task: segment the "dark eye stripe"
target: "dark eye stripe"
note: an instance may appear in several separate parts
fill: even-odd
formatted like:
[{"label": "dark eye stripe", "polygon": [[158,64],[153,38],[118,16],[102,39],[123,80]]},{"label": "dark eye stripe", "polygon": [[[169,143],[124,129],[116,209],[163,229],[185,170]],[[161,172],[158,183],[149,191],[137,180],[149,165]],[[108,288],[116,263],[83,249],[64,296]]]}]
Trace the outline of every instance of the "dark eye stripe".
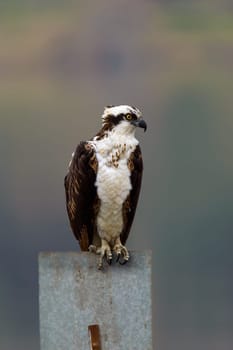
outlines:
[{"label": "dark eye stripe", "polygon": [[131,116],[132,114],[132,120],[137,120],[138,119],[136,115],[137,114],[132,113]]},{"label": "dark eye stripe", "polygon": [[105,121],[105,122],[113,125],[117,125],[122,119],[123,121],[123,114],[121,114],[117,116],[111,115],[106,116]]},{"label": "dark eye stripe", "polygon": [[126,116],[129,114],[130,114],[132,118],[131,117],[131,122],[132,120],[136,120],[138,119],[136,114],[132,113],[126,113],[128,114],[123,115],[125,114],[120,114],[116,116],[112,115],[111,114],[105,117],[105,124],[108,124],[114,126],[112,125],[116,125],[119,124],[121,120],[127,120]]}]

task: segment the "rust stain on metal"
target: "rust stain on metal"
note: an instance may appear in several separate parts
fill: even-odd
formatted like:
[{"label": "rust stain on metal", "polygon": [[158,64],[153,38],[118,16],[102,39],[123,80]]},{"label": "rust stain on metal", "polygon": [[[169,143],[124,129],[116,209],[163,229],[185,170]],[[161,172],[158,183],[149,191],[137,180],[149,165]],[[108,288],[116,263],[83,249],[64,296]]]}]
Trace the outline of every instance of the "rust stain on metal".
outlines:
[{"label": "rust stain on metal", "polygon": [[90,349],[93,350],[101,350],[101,343],[100,334],[99,325],[95,324],[96,325],[89,325],[88,328],[89,333],[90,337]]}]

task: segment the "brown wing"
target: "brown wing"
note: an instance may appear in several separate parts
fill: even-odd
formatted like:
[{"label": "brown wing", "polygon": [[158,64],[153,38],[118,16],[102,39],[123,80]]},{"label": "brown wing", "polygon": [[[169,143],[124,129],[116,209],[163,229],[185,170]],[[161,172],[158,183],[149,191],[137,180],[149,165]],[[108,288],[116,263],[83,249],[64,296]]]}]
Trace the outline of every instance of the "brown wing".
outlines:
[{"label": "brown wing", "polygon": [[75,236],[79,242],[81,250],[87,251],[90,244],[92,244],[93,238],[96,231],[96,207],[98,202],[95,184],[97,168],[98,164],[96,158],[94,150],[88,142],[81,142],[77,147],[70,165],[68,174],[66,176],[64,181],[66,197],[66,205],[71,227]]},{"label": "brown wing", "polygon": [[124,245],[129,235],[130,230],[134,217],[138,201],[141,185],[143,169],[142,154],[138,144],[134,152],[132,152],[128,162],[128,166],[131,172],[131,180],[132,188],[128,196],[123,205],[123,229],[121,235],[121,241]]}]

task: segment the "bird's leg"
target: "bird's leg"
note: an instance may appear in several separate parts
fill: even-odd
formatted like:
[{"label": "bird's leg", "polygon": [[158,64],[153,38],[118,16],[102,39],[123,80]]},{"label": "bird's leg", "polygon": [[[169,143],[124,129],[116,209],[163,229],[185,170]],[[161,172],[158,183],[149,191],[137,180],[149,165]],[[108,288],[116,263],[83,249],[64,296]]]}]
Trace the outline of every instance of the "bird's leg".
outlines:
[{"label": "bird's leg", "polygon": [[99,247],[97,248],[96,246],[92,245],[89,246],[89,251],[100,255],[99,261],[98,264],[98,269],[102,269],[103,267],[103,260],[105,256],[108,263],[109,264],[111,264],[112,260],[112,254],[111,249],[108,243],[105,239],[101,239],[101,247]]},{"label": "bird's leg", "polygon": [[103,267],[103,260],[105,256],[107,261],[110,265],[112,261],[112,256],[111,249],[108,243],[105,239],[101,239],[101,247],[97,249],[97,254],[101,254],[100,255],[98,266],[98,269],[102,269]]},{"label": "bird's leg", "polygon": [[101,241],[100,242],[100,237],[96,234],[94,234],[93,240],[91,246],[90,244],[88,248],[89,252],[91,252],[97,254],[97,251],[100,245]]},{"label": "bird's leg", "polygon": [[97,251],[98,249],[96,245],[91,245],[88,247],[88,251],[94,253],[98,254],[97,253]]},{"label": "bird's leg", "polygon": [[[123,264],[127,263],[130,257],[129,253],[126,247],[122,245],[121,240],[120,242],[120,237],[118,237],[115,242],[113,249],[117,256],[117,260],[116,261],[123,265]],[[121,255],[123,257],[123,261],[121,263],[120,259]]]}]

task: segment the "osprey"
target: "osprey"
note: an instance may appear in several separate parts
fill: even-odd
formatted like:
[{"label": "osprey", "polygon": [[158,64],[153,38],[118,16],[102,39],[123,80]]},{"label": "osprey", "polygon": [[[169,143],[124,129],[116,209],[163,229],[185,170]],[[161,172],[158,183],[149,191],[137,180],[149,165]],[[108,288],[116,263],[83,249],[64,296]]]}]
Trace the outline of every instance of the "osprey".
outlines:
[{"label": "osprey", "polygon": [[77,147],[70,162],[68,173],[65,178],[66,206],[71,227],[75,236],[79,242],[81,250],[94,252],[100,255],[97,268],[102,269],[104,257],[110,265],[112,259],[112,253],[116,254],[118,260],[122,265],[129,260],[129,253],[125,246],[134,217],[140,191],[143,168],[141,151],[138,140],[134,137],[137,126],[146,130],[147,126],[138,108],[126,105],[107,106],[102,116],[102,128],[91,140],[82,142]]}]

